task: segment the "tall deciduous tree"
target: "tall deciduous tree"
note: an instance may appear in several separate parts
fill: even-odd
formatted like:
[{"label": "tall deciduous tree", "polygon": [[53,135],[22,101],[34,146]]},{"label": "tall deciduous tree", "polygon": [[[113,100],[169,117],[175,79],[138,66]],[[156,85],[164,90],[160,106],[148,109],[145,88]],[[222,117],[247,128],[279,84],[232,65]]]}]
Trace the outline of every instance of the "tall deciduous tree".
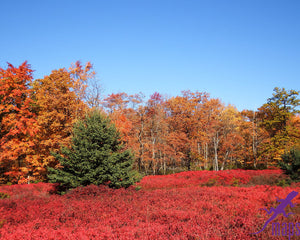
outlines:
[{"label": "tall deciduous tree", "polygon": [[224,170],[226,166],[232,167],[233,164],[238,162],[240,167],[241,165],[242,156],[239,151],[243,143],[243,139],[240,134],[239,130],[241,123],[241,115],[239,111],[233,106],[229,104],[221,113],[222,135],[221,147],[220,148],[222,159],[221,170]]},{"label": "tall deciduous tree", "polygon": [[168,100],[166,104],[170,135],[178,139],[170,139],[172,143],[175,153],[173,156],[180,158],[176,160],[184,162],[185,167],[190,170],[195,163],[198,162],[198,144],[202,141],[201,137],[203,128],[203,123],[202,106],[206,103],[208,99],[208,95],[205,93],[199,92],[183,91],[181,96],[174,97]]},{"label": "tall deciduous tree", "polygon": [[251,168],[263,167],[266,163],[266,159],[260,156],[263,150],[262,146],[269,142],[269,138],[268,133],[261,125],[262,119],[257,116],[257,112],[248,110],[241,111],[242,121],[240,127],[240,133],[243,139],[243,143],[241,151],[241,158],[244,163],[244,167]]},{"label": "tall deciduous tree", "polygon": [[293,116],[300,111],[296,109],[300,104],[300,99],[297,98],[299,91],[291,90],[287,91],[283,88],[279,88],[275,87],[274,90],[273,97],[269,98],[267,103],[262,106],[259,110],[259,116],[262,120],[262,127],[264,127],[269,134],[270,141],[264,146],[264,156],[270,164],[277,164],[277,160],[279,160],[281,155],[291,147],[290,143],[292,140],[288,132],[288,124]]},{"label": "tall deciduous tree", "polygon": [[284,134],[286,133],[286,129],[287,123],[292,116],[300,112],[297,108],[300,104],[300,99],[297,98],[299,91],[292,90],[286,91],[285,88],[279,88],[275,87],[274,90],[273,97],[269,98],[266,104],[263,105],[259,110],[260,117],[264,120],[262,124],[270,134],[270,137],[273,137],[280,132]]},{"label": "tall deciduous tree", "polygon": [[152,94],[146,105],[146,115],[147,141],[147,152],[149,162],[147,163],[151,166],[153,174],[157,173],[160,168],[164,172],[166,172],[166,165],[167,159],[166,152],[167,148],[166,143],[167,128],[166,115],[164,107],[164,101],[162,95],[156,92],[157,93]]},{"label": "tall deciduous tree", "polygon": [[40,130],[36,137],[36,141],[38,148],[36,148],[36,155],[37,155],[42,167],[40,175],[45,176],[47,166],[54,166],[58,163],[50,153],[52,151],[60,149],[60,145],[68,145],[69,143],[73,125],[76,120],[82,118],[87,111],[87,107],[84,101],[86,85],[86,82],[89,77],[89,72],[92,66],[88,63],[84,69],[78,61],[69,71],[65,69],[53,70],[49,76],[46,76],[42,79],[35,80],[33,86],[34,93],[33,95],[36,105],[36,111],[38,115],[37,120]]},{"label": "tall deciduous tree", "polygon": [[211,99],[205,103],[203,107],[205,112],[205,120],[204,120],[206,128],[206,134],[209,139],[212,146],[213,157],[212,158],[212,169],[218,171],[219,169],[219,149],[222,132],[221,114],[224,108],[224,106],[219,99]]},{"label": "tall deciduous tree", "polygon": [[0,182],[5,182],[9,181],[14,182],[21,182],[25,180],[29,172],[34,172],[39,168],[39,164],[35,160],[32,149],[34,146],[33,137],[37,131],[37,127],[34,113],[32,111],[32,106],[33,102],[30,97],[31,93],[29,86],[32,80],[32,70],[30,69],[30,65],[25,62],[17,68],[10,64],[9,63],[7,69],[0,68]]}]

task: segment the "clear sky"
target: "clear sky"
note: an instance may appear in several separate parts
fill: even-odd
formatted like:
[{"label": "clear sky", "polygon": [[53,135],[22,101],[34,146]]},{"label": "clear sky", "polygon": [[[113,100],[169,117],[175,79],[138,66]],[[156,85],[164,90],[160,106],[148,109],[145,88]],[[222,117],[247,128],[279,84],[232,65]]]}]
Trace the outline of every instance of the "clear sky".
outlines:
[{"label": "clear sky", "polygon": [[239,110],[259,108],[272,95],[274,86],[289,89],[300,90],[300,0],[294,0],[139,0],[17,0],[0,0],[0,21],[1,25],[0,40],[0,66],[5,69],[7,61],[16,66],[27,60],[35,71],[34,78],[40,78],[51,73],[52,70],[64,67],[68,68],[73,61],[80,60],[84,62],[91,61],[104,88],[105,94],[123,92],[130,94],[142,92],[148,97],[152,93],[157,92],[171,96],[179,95],[182,90],[203,91],[210,93],[211,97],[219,98],[226,104],[234,104]]}]

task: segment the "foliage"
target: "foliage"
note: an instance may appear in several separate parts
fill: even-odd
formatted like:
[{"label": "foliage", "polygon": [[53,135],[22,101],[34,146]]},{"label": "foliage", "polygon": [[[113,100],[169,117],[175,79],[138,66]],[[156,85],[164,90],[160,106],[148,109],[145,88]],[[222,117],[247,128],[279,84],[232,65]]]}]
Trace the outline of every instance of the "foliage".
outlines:
[{"label": "foliage", "polygon": [[45,181],[48,167],[57,169],[60,165],[58,159],[50,153],[59,151],[62,145],[70,148],[73,124],[78,120],[84,118],[85,114],[93,109],[101,110],[108,115],[120,133],[120,137],[125,149],[131,149],[135,157],[134,168],[145,175],[174,173],[189,170],[221,170],[242,168],[243,169],[265,169],[271,166],[277,166],[282,154],[293,147],[300,147],[300,140],[299,91],[280,88],[274,88],[273,96],[256,111],[245,110],[239,111],[232,105],[225,105],[220,99],[210,98],[209,93],[185,90],[178,96],[168,97],[156,92],[146,99],[142,93],[130,95],[124,92],[112,93],[107,96],[102,96],[100,84],[96,80],[92,64],[88,61],[84,66],[78,61],[68,69],[64,68],[55,70],[43,78],[32,81],[32,71],[26,62],[17,68],[9,64],[7,69],[0,69],[0,183],[30,183],[38,181]]},{"label": "foliage", "polygon": [[38,129],[36,123],[36,116],[32,110],[33,102],[30,96],[32,91],[29,87],[32,80],[32,70],[30,69],[30,65],[25,62],[18,67],[8,64],[7,70],[0,68],[0,183],[10,182],[17,183],[22,183],[30,172],[36,173],[39,169],[39,164],[35,161],[33,149],[35,145],[34,140],[34,136]]},{"label": "foliage", "polygon": [[35,138],[36,143],[35,154],[37,159],[40,163],[40,175],[41,179],[45,179],[47,167],[55,167],[58,163],[50,152],[59,150],[61,145],[69,146],[70,142],[72,127],[76,120],[82,118],[86,111],[86,106],[83,101],[85,96],[86,82],[90,76],[90,72],[92,67],[89,62],[84,68],[78,61],[74,66],[71,67],[69,71],[65,69],[53,70],[49,76],[46,76],[42,79],[35,80],[33,84],[33,98],[35,101],[35,110],[37,114],[37,122],[39,127],[39,131]]},{"label": "foliage", "polygon": [[300,180],[300,149],[291,149],[290,151],[282,155],[282,162],[280,161],[279,163],[281,167],[290,178],[294,181],[299,182]]},{"label": "foliage", "polygon": [[132,153],[128,150],[124,150],[120,138],[119,133],[109,119],[101,113],[97,111],[92,111],[84,119],[77,122],[74,127],[71,148],[63,147],[61,153],[52,153],[60,162],[62,168],[49,168],[49,173],[48,177],[51,182],[56,182],[60,183],[60,191],[64,192],[69,189],[75,188],[79,186],[86,186],[92,184],[98,185],[105,184],[113,188],[128,187],[136,181],[135,173],[132,169],[133,159]]},{"label": "foliage", "polygon": [[286,131],[287,123],[292,114],[299,113],[297,108],[300,104],[300,100],[296,98],[299,94],[299,91],[291,90],[286,92],[285,88],[280,89],[276,87],[274,90],[273,97],[269,98],[267,103],[262,106],[260,114],[263,114],[263,119],[264,119],[263,123],[262,123],[269,132],[271,137],[274,137],[277,133],[282,131]]},{"label": "foliage", "polygon": [[[183,91],[181,96],[166,98],[157,92],[151,95],[148,101],[144,102],[131,97],[125,93],[111,94],[103,103],[107,112],[122,132],[122,136],[128,148],[132,148],[135,152],[136,160],[135,167],[146,174],[164,174],[177,171],[210,169],[219,170],[240,168],[251,169],[265,169],[269,166],[277,166],[276,158],[288,147],[300,144],[300,121],[295,108],[298,102],[297,97],[297,92],[293,90],[287,91],[275,88],[276,93],[268,103],[275,106],[277,103],[280,109],[281,103],[278,99],[286,102],[287,117],[285,134],[282,130],[272,138],[266,124],[267,121],[275,121],[276,114],[268,114],[266,104],[256,112],[247,110],[240,112],[232,105],[225,106],[219,99],[211,99],[207,93]],[[287,92],[283,97],[279,97],[282,92]]]},{"label": "foliage", "polygon": [[[189,185],[210,186],[240,186],[247,187],[257,185],[276,185],[281,180],[286,179],[282,172],[283,171],[279,169],[271,170],[244,170],[236,169],[238,170],[213,171],[209,171],[205,170],[201,171],[190,171],[177,173],[164,176],[150,176],[144,177],[138,185],[143,186],[143,189],[148,189],[173,188],[177,188],[188,187]],[[162,182],[162,178],[164,181]]]},{"label": "foliage", "polygon": [[[124,189],[111,189],[106,186],[97,186],[93,185],[77,188],[62,196],[58,195],[49,195],[49,190],[53,185],[44,183],[7,186],[0,186],[0,191],[11,193],[11,198],[0,200],[0,235],[1,239],[121,239],[156,239],[160,240],[167,239],[253,239],[252,233],[261,228],[269,216],[259,209],[266,207],[274,206],[277,198],[285,198],[292,190],[300,192],[300,186],[282,188],[275,186],[230,187],[224,186],[199,187],[199,178],[206,179],[215,172],[203,171],[192,172],[162,176],[146,176],[138,185],[143,188],[137,192],[134,186]],[[246,171],[233,170],[231,171],[220,171],[216,174],[222,174],[230,179],[250,175],[243,179],[249,179],[255,175],[270,175],[281,172],[280,170]],[[299,211],[300,198],[296,197],[293,201],[297,205],[292,210],[295,214],[288,217],[288,222],[293,223],[300,222]],[[262,239],[272,239],[272,227],[268,226],[257,238]],[[185,182],[179,187],[175,187],[176,183]],[[286,220],[278,218],[278,222]]]},{"label": "foliage", "polygon": [[277,164],[277,161],[281,159],[281,155],[287,150],[291,148],[295,143],[299,143],[299,137],[295,138],[293,133],[294,131],[298,132],[299,128],[291,126],[291,121],[294,116],[300,111],[297,109],[300,104],[300,99],[298,99],[299,91],[292,90],[286,91],[285,88],[279,88],[275,87],[274,90],[273,97],[268,99],[267,103],[260,108],[259,107],[258,116],[261,120],[260,124],[268,133],[268,140],[263,145],[262,157],[269,160],[271,164]]}]

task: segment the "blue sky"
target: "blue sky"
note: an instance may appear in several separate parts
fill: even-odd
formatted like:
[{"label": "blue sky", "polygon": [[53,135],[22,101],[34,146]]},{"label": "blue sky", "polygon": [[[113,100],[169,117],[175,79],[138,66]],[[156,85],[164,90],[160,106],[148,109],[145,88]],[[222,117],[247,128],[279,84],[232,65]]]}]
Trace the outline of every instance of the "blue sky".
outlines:
[{"label": "blue sky", "polygon": [[142,92],[148,97],[151,93],[158,92],[171,96],[179,95],[182,90],[203,91],[210,93],[211,97],[219,98],[226,104],[234,104],[239,110],[259,108],[273,94],[273,87],[300,90],[300,0],[293,0],[225,0],[179,0],[87,0],[81,1],[51,0],[1,1],[0,67],[6,68],[6,61],[16,66],[27,60],[35,71],[34,78],[41,78],[55,69],[66,67],[77,60],[84,62],[91,61],[97,73],[97,78],[104,87],[105,94],[123,92],[130,94]]}]

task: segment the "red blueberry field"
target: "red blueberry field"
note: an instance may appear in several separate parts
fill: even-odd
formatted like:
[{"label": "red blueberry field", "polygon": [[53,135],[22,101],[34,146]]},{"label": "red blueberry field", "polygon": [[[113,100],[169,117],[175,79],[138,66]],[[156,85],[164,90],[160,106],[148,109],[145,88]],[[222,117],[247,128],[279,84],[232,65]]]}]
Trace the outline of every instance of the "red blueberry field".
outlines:
[{"label": "red blueberry field", "polygon": [[126,189],[113,190],[105,186],[88,186],[75,189],[62,196],[53,193],[55,188],[53,184],[45,183],[5,186],[0,186],[0,239],[136,239],[279,239],[300,239],[300,194],[293,199],[292,203],[297,205],[292,208],[288,205],[284,209],[286,213],[293,212],[287,218],[280,214],[260,234],[251,234],[259,231],[272,214],[260,208],[277,208],[281,203],[275,199],[285,199],[291,191],[300,192],[300,185],[285,186],[285,177],[280,170],[263,170],[259,171],[245,170],[215,171],[193,171],[161,176],[146,176],[137,184]]}]

